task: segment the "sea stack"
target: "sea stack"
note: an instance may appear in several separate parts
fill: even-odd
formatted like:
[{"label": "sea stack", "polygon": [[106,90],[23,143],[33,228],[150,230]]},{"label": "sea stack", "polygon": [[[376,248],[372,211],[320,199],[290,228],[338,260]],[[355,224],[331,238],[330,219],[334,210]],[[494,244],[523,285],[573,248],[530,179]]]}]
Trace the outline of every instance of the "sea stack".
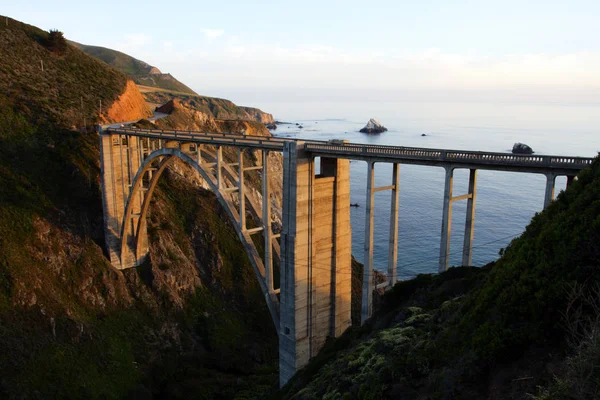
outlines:
[{"label": "sea stack", "polygon": [[379,133],[387,131],[387,128],[383,126],[380,122],[372,118],[368,121],[368,122],[365,127],[360,130],[361,133]]},{"label": "sea stack", "polygon": [[534,153],[531,147],[525,144],[518,142],[513,145],[512,153],[515,154],[532,154]]}]

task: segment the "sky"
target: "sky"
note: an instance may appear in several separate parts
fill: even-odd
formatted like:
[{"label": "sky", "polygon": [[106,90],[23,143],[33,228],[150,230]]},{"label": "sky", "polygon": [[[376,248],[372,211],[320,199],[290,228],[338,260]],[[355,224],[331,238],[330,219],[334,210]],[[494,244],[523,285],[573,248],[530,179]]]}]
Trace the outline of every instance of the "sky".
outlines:
[{"label": "sky", "polygon": [[471,1],[430,0],[410,1],[236,1],[101,1],[22,1],[1,5],[0,13],[47,30],[58,29],[70,40],[120,50],[170,73],[200,94],[236,99],[338,100],[353,98],[395,99],[399,97],[422,98],[466,98],[476,101],[487,96],[510,99],[531,98],[544,101],[600,102],[600,0],[542,1],[533,0]]}]

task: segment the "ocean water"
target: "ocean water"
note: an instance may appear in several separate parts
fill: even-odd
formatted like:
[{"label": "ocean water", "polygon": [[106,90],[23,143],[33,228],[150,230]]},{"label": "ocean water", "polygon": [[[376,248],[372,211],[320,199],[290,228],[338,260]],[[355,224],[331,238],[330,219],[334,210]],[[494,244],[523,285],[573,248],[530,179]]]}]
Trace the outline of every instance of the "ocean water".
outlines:
[{"label": "ocean water", "polygon": [[[404,102],[378,102],[262,104],[263,108],[273,112],[279,121],[292,121],[292,125],[281,125],[273,132],[276,136],[319,140],[344,139],[352,142],[466,150],[509,152],[514,142],[525,142],[539,154],[563,155],[593,157],[600,151],[600,105],[543,104],[525,103]],[[543,208],[545,177],[541,175],[479,170],[478,177],[473,257],[473,264],[481,266],[498,258],[499,250],[520,234],[533,216]],[[436,272],[438,267],[444,180],[444,168],[406,165],[400,167],[400,191],[398,265],[398,279],[407,279],[419,273]],[[366,162],[351,161],[351,202],[361,206],[351,209],[353,255],[363,262],[364,229],[366,196]],[[375,193],[375,237],[374,262],[376,270],[387,271],[387,262],[391,190]],[[457,201],[453,205],[450,265],[460,265],[466,212],[466,201]],[[391,185],[391,164],[375,164],[375,186]],[[372,116],[377,119],[390,130],[379,135],[367,135],[358,132]],[[455,170],[453,191],[456,196],[467,192],[468,170]],[[566,177],[556,179],[556,194],[565,187]],[[302,123],[303,129],[296,127],[295,122]]]}]

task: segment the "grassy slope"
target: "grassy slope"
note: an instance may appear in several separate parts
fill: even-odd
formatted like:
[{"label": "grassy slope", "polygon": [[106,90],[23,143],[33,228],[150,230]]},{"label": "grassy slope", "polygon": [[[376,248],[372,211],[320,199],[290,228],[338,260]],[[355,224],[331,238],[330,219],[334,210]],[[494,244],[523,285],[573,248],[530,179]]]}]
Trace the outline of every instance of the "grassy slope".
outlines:
[{"label": "grassy slope", "polygon": [[[45,32],[9,19],[8,31],[2,24],[2,51],[10,56],[0,61],[2,83],[10,96],[0,95],[0,354],[0,398],[121,398],[152,393],[170,398],[190,396],[231,399],[237,392],[253,397],[253,392],[276,382],[276,335],[256,281],[233,228],[224,220],[214,197],[180,180],[172,179],[158,191],[151,213],[153,230],[154,258],[162,261],[120,273],[111,267],[103,253],[102,211],[99,185],[98,134],[69,131],[71,107],[39,95],[47,88],[59,82],[70,91],[63,95],[73,99],[100,93],[100,87],[108,105],[126,77],[77,50],[69,48],[64,56],[43,53]],[[52,72],[38,77],[27,65],[40,56]],[[179,276],[198,276],[202,285],[184,285]],[[85,81],[87,72],[74,67],[72,63],[92,69],[96,74]],[[24,48],[12,51],[4,45]]]},{"label": "grassy slope", "polygon": [[100,101],[106,106],[112,103],[124,91],[127,78],[121,73],[86,55],[82,51],[68,46],[64,54],[57,54],[48,50],[45,46],[48,33],[37,28],[8,18],[8,25],[0,24],[0,91],[5,94],[13,104],[19,104],[21,112],[37,120],[49,121],[64,126],[82,126],[85,117],[89,125],[98,119],[98,114]]},{"label": "grassy slope", "polygon": [[150,71],[153,67],[143,61],[134,58],[124,53],[114,50],[102,47],[85,45],[74,42],[70,42],[73,46],[77,47],[89,55],[105,62],[120,71],[126,74],[138,84],[148,86],[186,93],[195,94],[195,92],[169,74],[151,74]]},{"label": "grassy slope", "polygon": [[[422,275],[415,279],[397,284],[384,298],[381,310],[365,327],[351,330],[339,340],[333,342],[279,394],[284,397],[303,398],[423,398],[472,398],[525,399],[538,392],[538,386],[550,386],[555,390],[549,398],[592,398],[559,396],[566,393],[575,393],[575,377],[560,371],[572,365],[572,358],[565,359],[572,328],[564,318],[568,305],[572,310],[580,300],[571,301],[570,294],[575,286],[595,287],[600,281],[600,160],[596,160],[593,168],[582,171],[578,180],[547,209],[534,217],[522,236],[514,240],[496,263],[485,268],[455,268],[438,276]],[[600,394],[600,372],[596,369],[585,370],[586,393]],[[594,342],[588,346],[585,355],[590,365],[597,365],[600,360],[600,339],[593,335]],[[554,376],[566,375],[572,378],[560,382],[559,391],[553,383]],[[582,307],[582,315],[592,311],[591,319],[598,317],[598,309]],[[578,344],[575,352],[582,352]]]}]

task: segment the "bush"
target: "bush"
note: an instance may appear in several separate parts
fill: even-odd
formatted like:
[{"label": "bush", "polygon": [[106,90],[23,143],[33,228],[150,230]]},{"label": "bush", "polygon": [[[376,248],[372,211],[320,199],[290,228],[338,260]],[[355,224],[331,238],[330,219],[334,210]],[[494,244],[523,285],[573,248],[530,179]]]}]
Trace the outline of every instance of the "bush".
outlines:
[{"label": "bush", "polygon": [[47,40],[46,46],[49,50],[58,54],[64,54],[67,48],[67,42],[62,32],[57,30],[50,30]]}]

